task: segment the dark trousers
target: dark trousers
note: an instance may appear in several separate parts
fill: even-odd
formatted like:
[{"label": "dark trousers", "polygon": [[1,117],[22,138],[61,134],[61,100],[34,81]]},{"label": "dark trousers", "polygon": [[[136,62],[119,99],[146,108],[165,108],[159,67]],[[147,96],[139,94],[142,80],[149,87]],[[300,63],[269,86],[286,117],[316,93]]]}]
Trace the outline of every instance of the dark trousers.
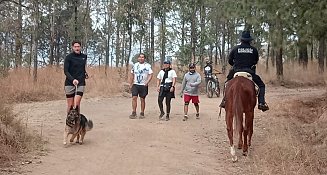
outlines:
[{"label": "dark trousers", "polygon": [[163,90],[163,87],[161,87],[160,92],[158,98],[158,103],[160,110],[161,113],[164,113],[163,106],[163,101],[165,97],[166,99],[166,114],[168,114],[169,115],[171,107],[171,99],[174,98],[175,98],[174,92],[166,91]]},{"label": "dark trousers", "polygon": [[166,99],[166,113],[168,114],[170,113],[171,105],[171,99],[173,99],[169,96],[164,97],[166,96],[158,96],[158,103],[160,110],[161,113],[164,113],[163,106],[163,101],[165,97]]},{"label": "dark trousers", "polygon": [[[258,100],[259,104],[265,104],[265,85],[261,78],[257,74],[253,73],[251,73],[253,81],[258,85],[259,89]],[[227,81],[231,80],[236,72],[234,69],[231,69],[229,72],[228,76],[227,77]]]}]

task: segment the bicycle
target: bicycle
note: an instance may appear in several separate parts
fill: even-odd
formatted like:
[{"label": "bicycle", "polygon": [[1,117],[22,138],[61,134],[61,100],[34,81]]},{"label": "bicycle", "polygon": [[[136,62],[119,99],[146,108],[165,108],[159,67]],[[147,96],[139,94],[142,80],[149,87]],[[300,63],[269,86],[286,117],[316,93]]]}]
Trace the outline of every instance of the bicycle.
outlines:
[{"label": "bicycle", "polygon": [[215,93],[217,97],[220,97],[220,87],[219,83],[218,78],[215,73],[214,74],[210,74],[205,77],[209,79],[208,80],[206,87],[207,91],[207,94],[208,98],[212,98],[214,93]]}]

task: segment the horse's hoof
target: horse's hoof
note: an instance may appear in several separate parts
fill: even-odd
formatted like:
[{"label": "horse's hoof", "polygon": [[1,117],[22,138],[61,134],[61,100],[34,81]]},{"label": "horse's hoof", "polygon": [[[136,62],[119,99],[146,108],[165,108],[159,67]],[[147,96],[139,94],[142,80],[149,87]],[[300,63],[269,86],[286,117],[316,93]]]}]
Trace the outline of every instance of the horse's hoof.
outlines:
[{"label": "horse's hoof", "polygon": [[246,151],[247,152],[243,152],[243,156],[247,156],[248,152]]},{"label": "horse's hoof", "polygon": [[79,143],[79,141],[74,142],[77,143]]},{"label": "horse's hoof", "polygon": [[84,144],[82,143],[84,142],[79,142],[80,145]]},{"label": "horse's hoof", "polygon": [[238,161],[238,160],[237,156],[233,156],[235,157],[232,157],[232,162],[234,163]]}]

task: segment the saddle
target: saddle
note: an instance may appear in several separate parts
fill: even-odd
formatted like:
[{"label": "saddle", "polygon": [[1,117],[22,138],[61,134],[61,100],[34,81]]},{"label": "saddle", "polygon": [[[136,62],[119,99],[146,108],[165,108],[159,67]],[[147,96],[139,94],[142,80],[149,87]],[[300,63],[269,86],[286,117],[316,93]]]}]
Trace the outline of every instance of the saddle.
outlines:
[{"label": "saddle", "polygon": [[258,96],[259,90],[259,88],[257,84],[253,81],[252,76],[250,73],[246,72],[236,72],[233,77],[234,78],[240,76],[246,78],[250,80],[254,83],[256,95]]}]

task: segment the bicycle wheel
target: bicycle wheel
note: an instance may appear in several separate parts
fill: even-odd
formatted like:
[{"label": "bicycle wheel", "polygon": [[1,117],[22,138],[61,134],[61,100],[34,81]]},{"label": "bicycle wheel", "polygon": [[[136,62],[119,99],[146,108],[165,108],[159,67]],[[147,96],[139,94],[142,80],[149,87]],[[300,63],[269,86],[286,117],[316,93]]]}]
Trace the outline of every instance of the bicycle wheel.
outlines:
[{"label": "bicycle wheel", "polygon": [[207,84],[207,94],[208,98],[212,98],[213,95],[212,82],[210,79]]}]

